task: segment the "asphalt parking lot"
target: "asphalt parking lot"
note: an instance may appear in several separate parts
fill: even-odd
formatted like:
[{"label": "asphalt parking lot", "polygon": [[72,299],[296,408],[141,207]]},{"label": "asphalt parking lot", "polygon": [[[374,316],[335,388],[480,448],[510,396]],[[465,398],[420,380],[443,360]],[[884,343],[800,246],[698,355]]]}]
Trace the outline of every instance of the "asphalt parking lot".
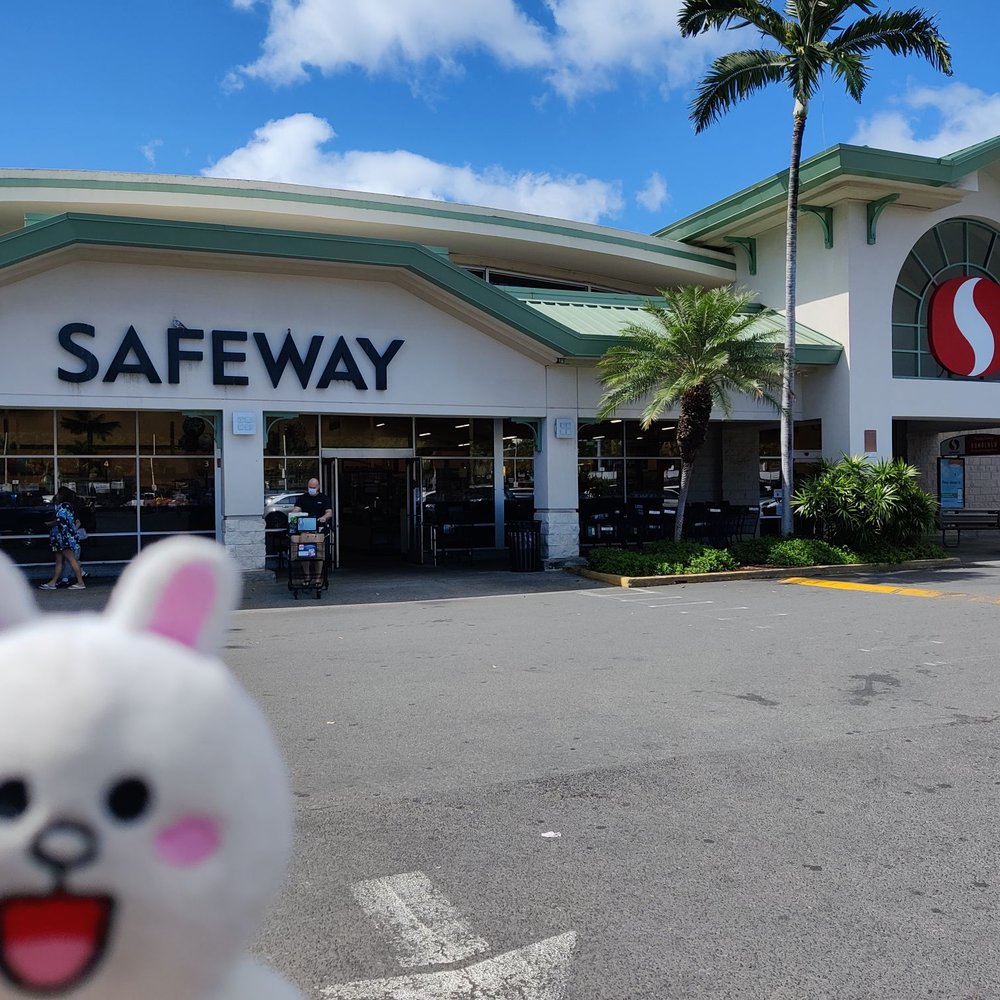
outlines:
[{"label": "asphalt parking lot", "polygon": [[[942,571],[842,579],[850,590],[759,580],[625,591],[552,574],[434,578],[344,581],[358,603],[272,601],[238,613],[225,656],[273,721],[289,762],[298,812],[298,840],[288,883],[257,943],[261,953],[295,979],[310,998],[417,998],[575,1000],[634,998],[992,998],[998,996],[998,868],[1000,563],[962,543],[964,562]],[[95,592],[38,596],[101,601]]]}]

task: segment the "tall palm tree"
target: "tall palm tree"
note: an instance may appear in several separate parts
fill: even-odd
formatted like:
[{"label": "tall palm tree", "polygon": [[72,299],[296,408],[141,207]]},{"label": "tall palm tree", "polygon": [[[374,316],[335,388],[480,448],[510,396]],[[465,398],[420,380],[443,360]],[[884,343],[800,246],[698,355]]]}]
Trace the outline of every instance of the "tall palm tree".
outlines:
[{"label": "tall palm tree", "polygon": [[[711,29],[754,27],[768,47],[731,53],[714,60],[690,108],[696,132],[701,132],[743,99],[772,83],[785,84],[793,95],[793,122],[786,219],[786,330],[781,420],[782,534],[792,534],[791,494],[794,486],[792,464],[797,234],[797,227],[802,141],[810,104],[827,70],[843,83],[848,93],[859,103],[870,77],[868,59],[871,52],[884,49],[895,55],[919,55],[945,74],[952,75],[949,45],[940,35],[935,19],[919,9],[878,11],[874,0],[786,0],[784,17],[766,0],[685,0],[678,18],[682,36],[693,36]],[[861,15],[850,24],[844,22],[853,12]]]},{"label": "tall palm tree", "polygon": [[728,416],[731,412],[731,394],[747,394],[779,406],[775,392],[780,386],[783,365],[780,353],[764,334],[751,331],[757,317],[744,311],[753,296],[725,288],[707,290],[694,285],[677,289],[660,291],[664,302],[649,301],[642,308],[650,322],[631,322],[622,330],[623,343],[610,348],[598,362],[599,378],[604,388],[597,412],[601,420],[613,415],[621,406],[648,398],[641,417],[644,430],[668,408],[679,405],[676,437],[681,459],[681,479],[674,538],[680,541],[687,497],[697,454],[705,439],[713,407],[717,405]]}]

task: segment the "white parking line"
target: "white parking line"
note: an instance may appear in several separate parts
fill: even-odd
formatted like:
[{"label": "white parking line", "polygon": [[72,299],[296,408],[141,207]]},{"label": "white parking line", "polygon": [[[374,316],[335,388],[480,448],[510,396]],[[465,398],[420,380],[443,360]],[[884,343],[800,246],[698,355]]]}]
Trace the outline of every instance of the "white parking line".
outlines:
[{"label": "white parking line", "polygon": [[326,987],[320,991],[327,1000],[516,1000],[561,1000],[564,996],[568,981],[571,957],[576,941],[575,932],[569,932],[458,970],[358,982]]},{"label": "white parking line", "polygon": [[381,930],[389,935],[398,954],[399,964],[405,968],[453,963],[487,951],[490,945],[474,933],[468,923],[448,900],[434,888],[427,876],[420,872],[412,872],[355,883],[351,888],[354,898]]}]

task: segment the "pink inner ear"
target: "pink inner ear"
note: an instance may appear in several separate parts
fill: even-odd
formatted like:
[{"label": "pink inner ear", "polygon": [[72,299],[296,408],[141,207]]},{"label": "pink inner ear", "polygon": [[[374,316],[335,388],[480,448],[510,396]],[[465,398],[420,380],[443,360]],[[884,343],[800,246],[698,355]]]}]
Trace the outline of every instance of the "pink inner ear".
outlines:
[{"label": "pink inner ear", "polygon": [[194,563],[182,567],[171,579],[159,596],[151,618],[146,630],[196,648],[203,626],[213,611],[216,590],[215,577],[209,565],[202,563]]}]

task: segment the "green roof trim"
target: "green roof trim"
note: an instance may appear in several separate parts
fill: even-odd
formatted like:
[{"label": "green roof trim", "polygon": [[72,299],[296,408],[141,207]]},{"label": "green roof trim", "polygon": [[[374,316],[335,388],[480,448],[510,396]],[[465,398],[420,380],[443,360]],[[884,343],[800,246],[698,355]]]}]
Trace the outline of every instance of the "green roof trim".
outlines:
[{"label": "green roof trim", "polygon": [[735,272],[735,263],[710,257],[691,248],[656,245],[649,237],[639,236],[632,238],[623,232],[575,228],[572,224],[533,220],[486,212],[463,211],[461,207],[449,208],[444,205],[418,204],[401,200],[382,200],[344,195],[324,195],[312,192],[229,186],[222,184],[163,181],[116,180],[98,178],[33,177],[28,174],[22,177],[0,177],[0,188],[34,187],[39,188],[150,192],[174,194],[191,194],[321,205],[429,217],[545,233],[641,250],[654,255],[686,260]]},{"label": "green roof trim", "polygon": [[[944,157],[936,158],[859,146],[838,144],[802,162],[800,170],[802,193],[843,176],[853,176],[939,187],[953,185],[969,174],[1000,159],[1000,135]],[[695,241],[723,227],[730,227],[755,213],[786,203],[789,171],[785,169],[760,182],[661,229],[653,236],[680,241]]]},{"label": "green roof trim", "polygon": [[560,355],[591,357],[591,343],[572,330],[550,320],[498,288],[466,272],[432,250],[414,243],[199,223],[74,214],[56,216],[0,237],[0,270],[76,245],[214,253],[405,269]]},{"label": "green roof trim", "polygon": [[[643,317],[642,306],[653,299],[635,295],[604,295],[600,293],[554,292],[508,288],[510,293],[544,316],[569,328],[591,341],[591,350],[586,354],[578,353],[577,357],[599,357],[610,347],[619,341],[623,328],[630,322],[640,321]],[[801,323],[796,323],[796,363],[802,365],[837,365],[844,349],[838,342]],[[776,344],[784,344],[785,322],[784,315],[774,310],[751,308],[758,318],[751,329],[763,333]]]}]

